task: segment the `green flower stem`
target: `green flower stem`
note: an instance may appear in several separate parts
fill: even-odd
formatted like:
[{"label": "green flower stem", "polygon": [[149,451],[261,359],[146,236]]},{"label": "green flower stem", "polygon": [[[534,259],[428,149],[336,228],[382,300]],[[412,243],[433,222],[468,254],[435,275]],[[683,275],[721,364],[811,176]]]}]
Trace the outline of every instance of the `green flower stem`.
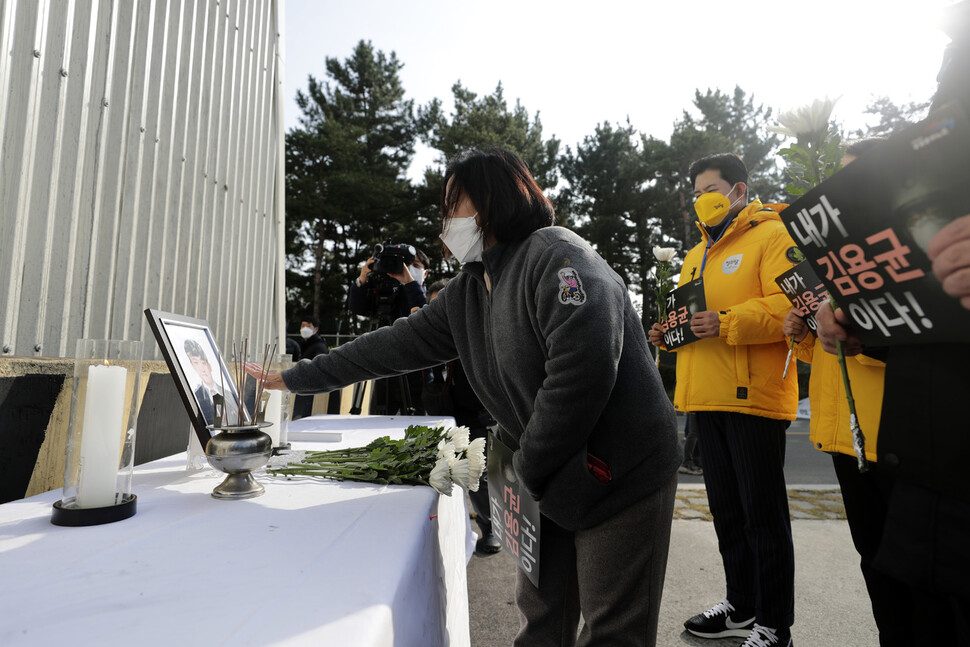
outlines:
[{"label": "green flower stem", "polygon": [[404,439],[393,441],[388,437],[379,438],[363,447],[307,453],[300,463],[291,463],[283,467],[267,469],[267,473],[273,476],[304,476],[341,481],[345,480],[383,484],[400,484],[429,485],[428,476],[437,459],[437,444],[444,436],[444,429],[413,426],[406,429]]},{"label": "green flower stem", "polygon": [[[837,339],[836,341],[837,355],[846,394],[850,415],[850,427],[853,437],[853,444],[857,458],[860,474],[869,470],[865,452],[865,437],[858,422],[855,403],[848,374],[843,342]],[[830,304],[834,312],[836,308],[835,303],[830,297]]]}]

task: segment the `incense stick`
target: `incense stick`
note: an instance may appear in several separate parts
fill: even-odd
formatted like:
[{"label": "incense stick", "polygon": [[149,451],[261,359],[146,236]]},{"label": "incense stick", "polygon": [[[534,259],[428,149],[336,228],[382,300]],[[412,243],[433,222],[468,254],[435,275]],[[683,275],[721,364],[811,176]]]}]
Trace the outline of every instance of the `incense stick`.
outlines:
[{"label": "incense stick", "polygon": [[254,393],[255,397],[253,411],[251,417],[245,402],[246,381],[249,375],[247,370],[249,349],[248,338],[244,338],[239,344],[233,341],[233,368],[238,394],[238,415],[237,424],[255,424],[258,420],[260,403],[265,392],[265,382],[270,372],[269,362],[275,355],[278,346],[277,342],[264,345],[263,361],[259,368],[259,373]]},{"label": "incense stick", "polygon": [[258,408],[265,390],[265,381],[270,371],[268,362],[275,356],[275,352],[278,344],[274,342],[271,348],[269,344],[264,345],[264,356],[262,365],[260,367],[260,375],[256,393],[255,406]]}]

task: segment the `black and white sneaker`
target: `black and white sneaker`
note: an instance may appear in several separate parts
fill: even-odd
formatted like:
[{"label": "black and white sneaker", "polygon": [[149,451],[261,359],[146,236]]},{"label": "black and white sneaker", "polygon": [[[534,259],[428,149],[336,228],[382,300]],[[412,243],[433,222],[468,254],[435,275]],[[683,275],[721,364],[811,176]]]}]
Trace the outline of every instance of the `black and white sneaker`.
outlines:
[{"label": "black and white sneaker", "polygon": [[750,634],[740,647],[794,647],[789,628],[777,629],[769,628],[755,623]]},{"label": "black and white sneaker", "polygon": [[746,637],[750,639],[750,635],[755,625],[755,615],[753,611],[738,611],[726,598],[712,608],[687,620],[684,624],[686,630],[696,636],[705,638]]}]

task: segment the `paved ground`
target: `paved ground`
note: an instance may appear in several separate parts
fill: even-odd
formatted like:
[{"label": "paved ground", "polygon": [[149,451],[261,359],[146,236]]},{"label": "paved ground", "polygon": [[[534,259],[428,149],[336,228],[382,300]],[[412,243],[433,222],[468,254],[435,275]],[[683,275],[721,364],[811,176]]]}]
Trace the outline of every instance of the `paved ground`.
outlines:
[{"label": "paved ground", "polygon": [[[837,486],[809,486],[789,488],[796,562],[795,623],[793,634],[795,644],[803,646],[841,645],[863,647],[879,645],[856,555],[852,545]],[[704,486],[685,484],[678,489],[658,639],[659,646],[702,645],[732,647],[741,643],[741,638],[712,641],[696,638],[683,631],[682,623],[686,618],[711,606],[723,597],[723,577],[714,530],[707,507]],[[505,647],[511,644],[519,623],[514,601],[515,564],[505,553],[485,558],[473,557],[468,568],[472,647]]]}]

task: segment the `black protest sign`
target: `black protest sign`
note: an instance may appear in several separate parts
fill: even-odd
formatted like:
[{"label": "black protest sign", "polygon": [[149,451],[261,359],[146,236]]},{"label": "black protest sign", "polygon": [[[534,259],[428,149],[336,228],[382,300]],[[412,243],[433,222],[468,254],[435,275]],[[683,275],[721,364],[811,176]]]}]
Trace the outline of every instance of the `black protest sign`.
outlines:
[{"label": "black protest sign", "polygon": [[948,103],[924,121],[892,136],[877,150],[864,155],[809,192],[780,214],[790,233],[840,307],[849,315],[864,344],[874,346],[913,343],[970,341],[970,312],[942,290],[941,283],[933,274],[926,251],[931,238],[949,222],[970,212],[970,197],[966,192],[970,159],[970,125],[959,106]]},{"label": "black protest sign", "polygon": [[696,313],[706,310],[706,301],[704,293],[703,279],[695,279],[667,293],[665,304],[666,319],[660,323],[663,331],[663,339],[667,350],[672,350],[700,340],[690,329],[690,319]]},{"label": "black protest sign", "polygon": [[487,474],[492,530],[534,586],[538,587],[539,571],[540,514],[538,504],[524,489],[519,482],[513,466],[513,451],[490,432],[488,439]]},{"label": "black protest sign", "polygon": [[808,261],[803,261],[775,278],[776,282],[791,302],[798,315],[802,318],[813,335],[817,336],[817,322],[815,316],[821,302],[828,296],[824,283],[820,280]]}]

